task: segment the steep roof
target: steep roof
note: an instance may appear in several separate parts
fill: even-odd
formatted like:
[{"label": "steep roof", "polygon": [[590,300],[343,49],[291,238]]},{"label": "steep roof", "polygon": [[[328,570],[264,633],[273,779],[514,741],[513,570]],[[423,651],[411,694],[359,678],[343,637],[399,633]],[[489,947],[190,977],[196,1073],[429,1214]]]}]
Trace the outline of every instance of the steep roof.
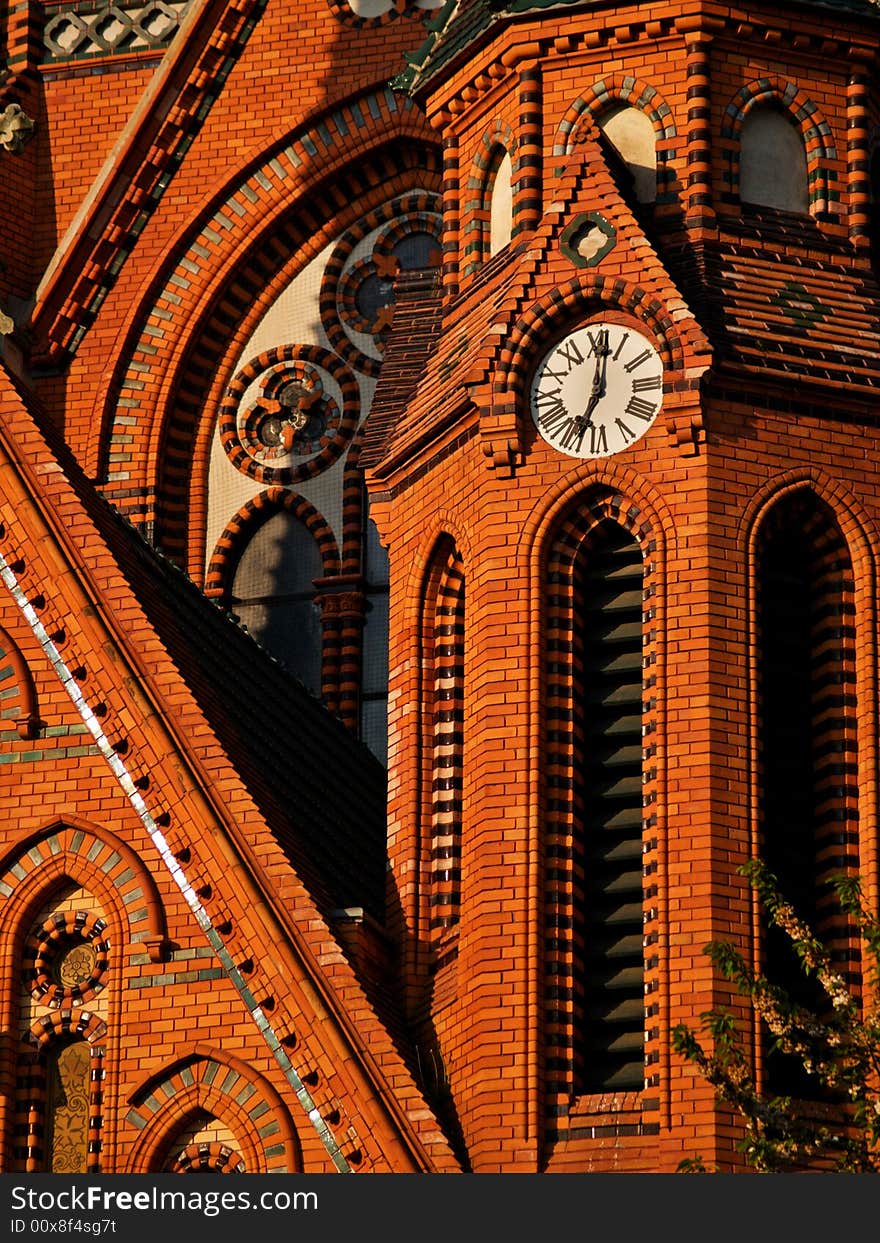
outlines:
[{"label": "steep roof", "polygon": [[323,910],[360,905],[381,922],[384,913],[386,773],[374,756],[285,668],[203,593],[176,564],[161,555],[93,487],[61,436],[33,405],[33,398],[19,387],[21,399],[31,408],[52,451],[178,671],[198,703],[214,735],[272,829],[277,840]]},{"label": "steep roof", "polygon": [[880,384],[880,284],[867,262],[856,263],[848,241],[825,233],[813,219],[770,209],[748,209],[741,218],[720,221],[717,235],[680,251],[661,247],[661,253],[714,345],[715,365],[752,373],[764,381],[790,384],[792,380],[807,380],[817,387],[844,385],[855,393],[874,394]]},{"label": "steep roof", "polygon": [[[394,79],[393,86],[414,94],[465,53],[495,25],[511,17],[534,15],[572,8],[576,5],[587,8],[599,7],[600,0],[508,0],[447,0],[441,9],[426,24],[428,35],[420,48],[407,56],[408,67]],[[794,5],[834,10],[860,16],[878,17],[877,5],[868,0],[790,0]]]},{"label": "steep roof", "polygon": [[[459,1170],[459,1164],[414,1078],[410,1049],[388,993],[343,949],[346,937],[331,927],[326,906],[367,887],[361,870],[370,845],[382,769],[363,747],[178,570],[156,554],[100,497],[28,393],[0,366],[0,490],[4,504],[4,557],[25,548],[22,565],[28,592],[39,591],[45,618],[62,650],[83,663],[72,671],[82,718],[102,716],[101,735],[125,761],[133,795],[111,765],[106,780],[118,782],[137,813],[137,772],[146,776],[153,809],[169,808],[173,848],[194,846],[172,874],[192,910],[202,901],[195,916],[294,1092],[293,1109],[304,1109],[339,1169],[339,1143],[314,1106],[295,1067],[314,1068],[333,1086],[350,1126],[340,1140],[347,1151],[368,1140],[367,1169]],[[323,764],[299,762],[305,732],[329,758],[351,762],[344,781]],[[282,1032],[295,1033],[295,1060],[280,1044]],[[274,746],[265,765],[258,754],[268,742]],[[384,874],[384,852],[378,851],[378,870]]]}]

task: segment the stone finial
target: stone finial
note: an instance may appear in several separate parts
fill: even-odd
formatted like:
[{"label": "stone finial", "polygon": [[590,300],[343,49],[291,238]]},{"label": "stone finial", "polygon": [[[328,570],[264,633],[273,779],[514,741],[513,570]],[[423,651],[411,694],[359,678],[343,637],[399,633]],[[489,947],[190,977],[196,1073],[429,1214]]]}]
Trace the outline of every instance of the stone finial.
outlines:
[{"label": "stone finial", "polygon": [[20,151],[31,136],[35,123],[22,109],[17,103],[10,103],[0,114],[0,145],[6,150],[14,153]]}]

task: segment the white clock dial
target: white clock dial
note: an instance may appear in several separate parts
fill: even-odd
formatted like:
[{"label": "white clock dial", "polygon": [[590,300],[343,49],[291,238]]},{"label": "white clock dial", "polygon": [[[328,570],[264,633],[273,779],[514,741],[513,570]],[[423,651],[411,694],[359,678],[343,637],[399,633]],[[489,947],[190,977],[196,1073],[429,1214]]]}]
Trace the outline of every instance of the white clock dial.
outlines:
[{"label": "white clock dial", "polygon": [[576,458],[602,458],[618,453],[642,438],[656,419],[661,407],[663,392],[663,369],[661,359],[650,341],[637,330],[617,323],[594,322],[572,333],[551,349],[537,368],[530,392],[531,415],[542,438],[561,452]]}]

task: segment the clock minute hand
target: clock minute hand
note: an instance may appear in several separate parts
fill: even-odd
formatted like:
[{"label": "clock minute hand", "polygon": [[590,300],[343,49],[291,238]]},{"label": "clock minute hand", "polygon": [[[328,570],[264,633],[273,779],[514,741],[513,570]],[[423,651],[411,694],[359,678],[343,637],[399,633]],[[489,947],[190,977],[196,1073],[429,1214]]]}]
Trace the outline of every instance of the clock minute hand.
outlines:
[{"label": "clock minute hand", "polygon": [[600,339],[594,373],[591,388],[591,395],[586,409],[581,417],[585,424],[590,424],[592,414],[606,390],[606,376],[607,358],[610,351],[607,330],[603,330]]}]

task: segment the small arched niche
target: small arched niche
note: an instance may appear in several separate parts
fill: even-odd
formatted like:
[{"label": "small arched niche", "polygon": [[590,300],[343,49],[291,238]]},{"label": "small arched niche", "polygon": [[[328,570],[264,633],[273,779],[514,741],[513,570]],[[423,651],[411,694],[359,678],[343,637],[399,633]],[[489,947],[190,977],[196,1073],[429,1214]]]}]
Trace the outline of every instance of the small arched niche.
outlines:
[{"label": "small arched niche", "polygon": [[750,110],[743,123],[741,134],[740,165],[740,199],[745,204],[805,214],[809,211],[808,179],[806,153],[801,133],[789,115],[772,104],[759,104]]}]

